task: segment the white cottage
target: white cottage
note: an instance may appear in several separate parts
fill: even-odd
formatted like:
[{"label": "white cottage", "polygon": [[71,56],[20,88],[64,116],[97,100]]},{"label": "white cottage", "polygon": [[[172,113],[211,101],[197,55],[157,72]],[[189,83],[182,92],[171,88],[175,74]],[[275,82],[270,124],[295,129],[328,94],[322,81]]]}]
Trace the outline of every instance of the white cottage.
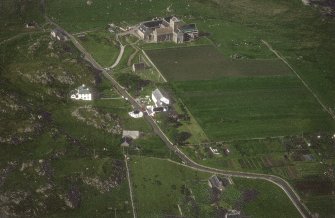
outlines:
[{"label": "white cottage", "polygon": [[152,99],[154,102],[156,107],[161,107],[167,105],[171,104],[170,103],[169,99],[165,97],[164,96],[159,89],[157,89],[152,92]]},{"label": "white cottage", "polygon": [[143,117],[143,112],[139,110],[135,110],[133,111],[132,111],[128,113],[131,117],[135,118],[139,118]]},{"label": "white cottage", "polygon": [[89,101],[92,100],[92,94],[88,87],[86,87],[83,83],[83,85],[79,87],[74,91],[76,92],[71,95],[71,99],[80,100],[85,100]]}]

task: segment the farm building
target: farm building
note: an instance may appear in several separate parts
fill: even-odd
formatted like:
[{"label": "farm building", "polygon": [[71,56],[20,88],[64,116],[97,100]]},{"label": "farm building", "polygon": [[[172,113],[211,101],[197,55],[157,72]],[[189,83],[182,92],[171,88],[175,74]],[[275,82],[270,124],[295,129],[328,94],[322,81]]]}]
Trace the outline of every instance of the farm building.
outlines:
[{"label": "farm building", "polygon": [[163,18],[156,18],[150,21],[146,21],[141,23],[136,32],[141,39],[150,42],[155,42],[172,41],[176,43],[181,43],[194,40],[198,37],[198,30],[195,24],[186,24],[181,20],[174,16]]},{"label": "farm building", "polygon": [[164,96],[159,89],[155,89],[152,93],[152,99],[155,104],[156,107],[162,107],[170,104],[170,103],[169,99]]},{"label": "farm building", "polygon": [[92,100],[92,94],[88,87],[87,87],[83,84],[82,86],[78,87],[75,91],[71,96],[71,99],[80,100],[85,100],[89,101]]},{"label": "farm building", "polygon": [[219,189],[217,190],[223,191],[224,189],[224,187],[221,180],[215,175],[214,175],[210,177],[208,181],[208,183],[209,187]]},{"label": "farm building", "polygon": [[126,137],[130,138],[135,139],[139,138],[140,134],[140,133],[139,131],[123,130],[122,136],[123,138]]},{"label": "farm building", "polygon": [[51,36],[56,39],[60,41],[67,41],[69,40],[67,36],[62,30],[58,29],[55,29],[51,31]]},{"label": "farm building", "polygon": [[134,63],[132,66],[132,71],[135,72],[139,72],[145,70],[146,65],[143,63]]}]

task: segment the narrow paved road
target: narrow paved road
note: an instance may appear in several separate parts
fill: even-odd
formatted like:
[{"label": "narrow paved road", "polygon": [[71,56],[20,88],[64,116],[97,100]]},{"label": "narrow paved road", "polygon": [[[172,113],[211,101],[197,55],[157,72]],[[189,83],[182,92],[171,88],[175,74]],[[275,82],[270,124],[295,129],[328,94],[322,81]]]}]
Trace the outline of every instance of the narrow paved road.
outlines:
[{"label": "narrow paved road", "polygon": [[112,69],[116,67],[119,63],[123,55],[125,48],[124,44],[123,46],[120,40],[119,41],[119,36],[117,33],[116,38],[120,46],[120,52],[118,56],[116,61],[115,62],[110,68]]},{"label": "narrow paved road", "polygon": [[[287,195],[297,209],[300,213],[302,217],[312,217],[311,213],[301,200],[299,196],[287,181],[277,176],[264,174],[244,172],[224,170],[209,167],[201,165],[197,163],[192,160],[186,155],[176,146],[175,146],[163,132],[159,126],[153,118],[145,114],[144,117],[150,124],[157,135],[164,141],[168,148],[174,152],[187,166],[200,171],[228,176],[245,178],[254,179],[259,179],[266,180],[273,183],[282,189]],[[118,91],[122,95],[130,102],[135,109],[140,109],[141,107],[129,93],[105,70],[101,67],[74,37],[59,26],[48,18],[46,18],[49,22],[53,24],[60,29],[64,31],[68,36],[76,47],[83,53],[86,60],[96,69],[101,71],[104,76],[109,80]]]}]

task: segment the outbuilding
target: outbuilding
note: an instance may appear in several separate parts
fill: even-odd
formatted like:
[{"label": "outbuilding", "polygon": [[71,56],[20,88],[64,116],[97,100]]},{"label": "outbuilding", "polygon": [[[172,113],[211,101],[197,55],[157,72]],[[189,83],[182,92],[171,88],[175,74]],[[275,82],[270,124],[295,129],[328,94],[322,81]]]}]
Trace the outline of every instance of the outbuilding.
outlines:
[{"label": "outbuilding", "polygon": [[132,71],[135,72],[139,72],[145,70],[146,66],[144,63],[134,63],[132,66]]}]

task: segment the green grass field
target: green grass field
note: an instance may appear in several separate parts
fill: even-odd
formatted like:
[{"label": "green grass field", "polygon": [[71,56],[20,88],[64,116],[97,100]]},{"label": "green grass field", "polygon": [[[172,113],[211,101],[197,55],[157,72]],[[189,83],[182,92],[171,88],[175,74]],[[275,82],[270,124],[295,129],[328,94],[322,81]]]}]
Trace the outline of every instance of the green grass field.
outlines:
[{"label": "green grass field", "polygon": [[[54,56],[42,49],[35,50],[36,37],[23,27],[25,23],[34,20],[42,25],[44,21],[39,0],[24,1],[12,0],[5,0],[0,3],[0,42],[18,34],[18,40],[0,45],[0,91],[3,96],[0,106],[8,110],[8,106],[18,105],[22,110],[0,117],[2,125],[0,129],[1,134],[24,129],[31,126],[29,119],[37,117],[41,111],[50,111],[62,133],[57,139],[53,139],[55,132],[43,123],[42,128],[46,135],[22,134],[18,136],[33,137],[30,143],[11,145],[2,145],[0,166],[4,168],[8,162],[20,160],[16,170],[10,174],[2,187],[2,193],[16,191],[21,187],[22,193],[33,193],[16,207],[14,211],[23,217],[22,210],[39,211],[39,216],[71,217],[113,217],[116,208],[117,217],[131,217],[129,206],[124,202],[128,200],[128,191],[125,184],[103,196],[94,189],[81,184],[78,171],[84,171],[83,165],[103,166],[105,162],[91,161],[94,148],[99,156],[104,155],[101,149],[108,145],[116,149],[106,153],[119,158],[118,138],[85,126],[81,132],[82,123],[72,123],[68,113],[72,111],[62,98],[55,100],[55,94],[65,94],[78,84],[69,85],[60,84],[36,85],[23,76],[34,76],[46,71],[50,75],[60,75],[64,71],[72,73],[74,80],[79,84],[84,83],[93,85],[94,76],[89,76],[90,72],[82,66],[71,46],[66,46]],[[261,39],[265,40],[281,53],[330,109],[335,110],[334,45],[335,23],[333,18],[321,15],[318,9],[302,5],[301,1],[283,0],[171,0],[164,1],[132,0],[121,1],[111,0],[92,1],[92,5],[88,5],[86,1],[47,0],[47,12],[50,17],[71,33],[97,28],[104,28],[109,22],[125,26],[155,17],[176,14],[188,22],[195,22],[201,30],[210,34],[209,40],[226,58],[236,54],[248,59],[273,59],[274,55],[261,43]],[[231,129],[227,134],[233,138],[237,134],[255,135],[264,127],[266,134],[280,131],[287,132],[334,130],[333,124],[300,85],[285,78],[290,82],[280,87],[271,88],[258,85],[250,87],[244,82],[250,78],[244,78],[237,82],[222,82],[223,85],[235,84],[237,88],[219,90],[221,81],[198,82],[199,92],[185,89],[193,84],[177,82],[176,88],[184,90],[185,102],[196,105],[200,97],[203,104],[211,100],[226,96],[230,102],[239,102],[224,108],[231,117],[228,121],[223,119],[224,124],[228,122]],[[20,173],[21,161],[33,160],[36,164],[40,159],[64,153],[68,160],[57,160],[54,166],[57,190],[47,199],[35,194],[35,190],[45,183],[46,178],[39,176],[33,167]],[[275,188],[259,183],[266,191],[268,197],[261,200],[256,205],[246,206],[245,211],[253,217],[270,217],[261,209],[266,208],[273,217],[274,211],[287,217],[295,216],[296,212],[291,210],[292,206]],[[304,197],[304,201],[313,212],[317,210],[322,217],[332,217],[334,208],[334,198],[330,189],[328,196],[316,196],[308,191]],[[64,195],[72,184],[79,186],[82,194],[82,207],[78,210],[59,212],[64,206],[64,201],[60,201],[59,194]],[[235,163],[243,165],[245,170],[259,168],[268,161],[260,157],[241,157],[237,162],[226,160],[219,162],[232,167]],[[209,111],[200,106],[205,112],[189,107],[192,113],[197,113],[203,121],[221,125],[222,114]],[[146,155],[165,155],[156,137],[147,141]],[[308,166],[299,165],[297,169],[306,174],[323,173],[314,162]],[[263,153],[262,149],[247,145],[248,149],[235,147],[240,153]],[[278,167],[272,171],[285,177],[290,175],[291,168]],[[332,148],[331,143],[327,143],[321,157],[328,156]],[[100,101],[96,106],[108,110],[116,109]],[[79,146],[63,135],[68,134],[84,144]],[[153,180],[140,183],[150,188],[155,180],[151,174],[147,176]],[[206,126],[213,133],[212,137],[221,137],[217,129]],[[151,49],[171,46],[170,44],[146,46]],[[213,91],[210,97],[200,94],[201,90]],[[92,176],[105,176],[104,172],[97,170]],[[137,128],[147,129],[144,124],[134,122]],[[212,112],[217,121],[205,119]],[[165,198],[160,187],[152,188]],[[241,112],[250,111],[247,115],[254,120],[248,120]],[[178,214],[175,202],[168,204]],[[124,125],[132,127],[133,121],[124,121]],[[274,155],[273,161],[280,164],[280,159]],[[26,51],[29,45],[34,50],[31,54]],[[144,194],[144,202],[153,196]],[[120,66],[125,67],[127,62],[126,57]],[[274,196],[280,196],[280,201],[273,201]],[[130,48],[125,55],[130,56],[133,52]],[[175,165],[168,171],[175,174]],[[249,128],[241,127],[239,123],[249,125]],[[140,172],[145,175],[147,169],[144,167]],[[195,193],[201,193],[194,184]],[[150,205],[143,210],[151,212]],[[86,142],[85,135],[90,135],[90,139]],[[283,212],[273,207],[285,208]],[[261,118],[266,127],[257,120]],[[166,11],[169,5],[172,12]],[[281,109],[277,116],[277,107]],[[261,98],[268,98],[265,103]],[[333,165],[333,160],[326,160]],[[67,166],[71,169],[65,173]],[[254,113],[261,110],[262,114]],[[40,125],[38,121],[32,124]]]},{"label": "green grass field", "polygon": [[[319,10],[303,5],[301,1],[281,0],[271,0],[267,1],[261,0],[254,1],[248,0],[230,0],[226,1],[218,0],[205,1],[201,0],[181,0],[157,1],[151,2],[143,0],[135,1],[127,0],[123,2],[102,0],[89,5],[82,1],[77,0],[69,2],[52,0],[48,2],[48,14],[57,22],[66,29],[73,32],[87,30],[98,27],[104,27],[111,22],[123,25],[132,24],[158,16],[166,16],[172,13],[181,17],[187,22],[196,22],[201,31],[210,33],[209,40],[227,57],[236,54],[252,59],[256,58],[265,59],[274,58],[273,54],[261,43],[261,39],[265,40],[286,57],[301,76],[330,108],[334,108],[335,104],[333,97],[335,93],[335,89],[333,73],[335,68],[333,64],[334,54],[334,31],[335,22],[331,18],[321,15]],[[167,11],[169,5],[172,12]]]},{"label": "green grass field", "polygon": [[9,38],[16,36],[20,34],[25,34],[36,31],[36,29],[29,30],[25,28],[25,24],[34,21],[41,27],[44,23],[44,19],[42,15],[42,11],[40,6],[40,2],[36,0],[32,1],[20,1],[4,0],[1,2],[0,9],[0,42]]},{"label": "green grass field", "polygon": [[89,33],[87,33],[85,37],[79,40],[85,48],[93,57],[96,61],[104,67],[110,67],[115,61],[119,53],[119,49],[117,44],[114,39],[115,35],[113,35],[105,30],[99,30]]},{"label": "green grass field", "polygon": [[[210,198],[207,180],[211,175],[195,171],[164,160],[148,158],[132,157],[131,167],[136,206],[139,217],[160,217],[165,214],[174,215],[179,215],[177,203],[180,206],[184,216],[193,217],[212,217],[216,215],[215,207],[210,205]],[[220,205],[230,206],[234,208],[239,204],[244,214],[255,217],[299,217],[299,213],[290,202],[284,192],[279,188],[268,182],[255,180],[249,180],[233,178],[234,185],[229,186],[227,190],[223,192],[222,199]],[[199,208],[192,208],[189,204],[185,204],[185,197],[180,190],[183,185],[192,190],[196,204]],[[245,201],[247,193],[256,193],[249,201]]]},{"label": "green grass field", "polygon": [[161,49],[147,50],[146,53],[168,81],[202,80],[207,80],[218,79],[227,76],[262,76],[285,75],[291,74],[291,70],[281,61],[276,59],[262,60],[254,60],[248,59],[236,60],[224,57],[224,55],[212,46],[192,46],[192,47]]},{"label": "green grass field", "polygon": [[215,140],[239,139],[248,138],[273,136],[294,135],[303,132],[334,130],[334,123],[312,96],[294,76],[280,77],[251,77],[237,78],[227,77],[219,80],[203,81],[192,81],[174,82],[173,87],[191,112],[210,139]]}]

